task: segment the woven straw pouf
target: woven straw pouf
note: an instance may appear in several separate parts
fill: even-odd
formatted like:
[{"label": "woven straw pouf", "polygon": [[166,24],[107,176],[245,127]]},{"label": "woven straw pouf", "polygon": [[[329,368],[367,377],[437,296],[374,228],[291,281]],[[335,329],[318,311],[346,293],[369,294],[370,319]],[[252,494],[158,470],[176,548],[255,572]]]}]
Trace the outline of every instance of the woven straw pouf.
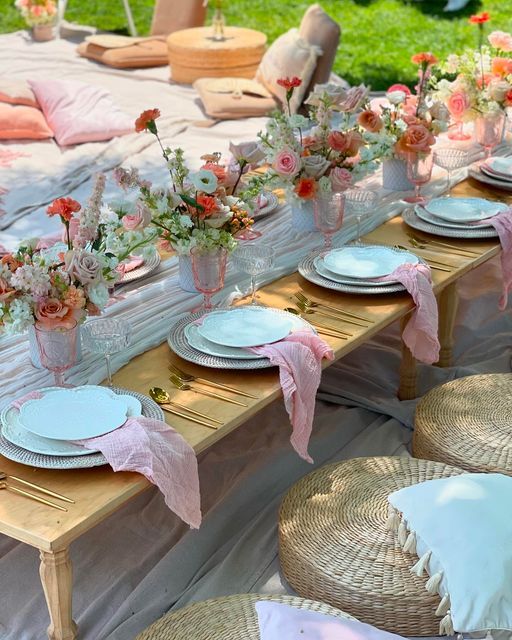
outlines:
[{"label": "woven straw pouf", "polygon": [[499,472],[512,476],[512,374],[485,374],[461,378],[436,387],[426,394],[418,404],[415,416],[415,430],[413,440],[413,456],[420,458],[425,458],[455,465],[472,472]]},{"label": "woven straw pouf", "polygon": [[434,615],[440,601],[439,596],[430,594],[425,590],[426,579],[410,574],[411,556],[403,552],[393,534],[386,527],[388,512],[387,496],[393,491],[422,481],[461,474],[461,469],[434,462],[404,457],[374,457],[353,459],[325,466],[303,478],[292,487],[282,502],[279,518],[280,561],[284,574],[291,585],[301,596],[323,601],[347,612],[364,622],[404,636],[436,636],[439,632],[439,618]]},{"label": "woven straw pouf", "polygon": [[260,636],[255,605],[259,600],[268,600],[284,603],[298,608],[311,610],[337,617],[351,618],[352,617],[326,604],[297,597],[283,595],[275,596],[252,594],[244,594],[225,597],[199,602],[164,616],[139,635],[135,640],[259,640]]}]

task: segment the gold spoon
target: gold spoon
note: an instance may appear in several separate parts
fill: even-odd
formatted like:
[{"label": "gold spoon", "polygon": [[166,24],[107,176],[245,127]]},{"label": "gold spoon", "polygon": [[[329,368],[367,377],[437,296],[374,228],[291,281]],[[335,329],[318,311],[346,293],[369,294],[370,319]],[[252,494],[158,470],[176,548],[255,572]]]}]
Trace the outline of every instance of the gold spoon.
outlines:
[{"label": "gold spoon", "polygon": [[224,423],[207,415],[175,402],[170,397],[167,391],[158,387],[152,387],[149,391],[150,397],[165,410],[171,413],[211,428],[217,429],[218,427],[207,422],[198,419],[175,410],[173,407],[178,407],[192,414],[219,424],[219,425],[223,425]]},{"label": "gold spoon", "polygon": [[[346,340],[349,336],[345,335],[336,328],[328,325],[321,324],[315,321],[310,321],[314,326],[319,329],[319,333],[324,333],[333,337]],[[296,308],[289,307],[283,310],[302,318],[302,315]]]}]

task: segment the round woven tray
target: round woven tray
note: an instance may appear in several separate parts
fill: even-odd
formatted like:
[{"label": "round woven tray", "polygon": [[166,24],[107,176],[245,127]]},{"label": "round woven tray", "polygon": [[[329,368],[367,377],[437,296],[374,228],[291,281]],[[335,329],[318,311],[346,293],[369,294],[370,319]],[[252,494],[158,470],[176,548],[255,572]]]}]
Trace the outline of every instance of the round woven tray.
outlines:
[{"label": "round woven tray", "polygon": [[279,550],[282,569],[288,581],[301,596],[323,601],[347,612],[364,622],[404,636],[437,636],[439,631],[439,620],[434,613],[440,602],[439,596],[430,594],[425,590],[426,579],[410,574],[411,556],[403,553],[394,535],[387,530],[386,523],[388,513],[387,496],[395,490],[427,480],[445,477],[461,473],[460,469],[429,461],[403,457],[358,458],[328,465],[306,476],[293,486],[282,502],[279,518]]},{"label": "round woven tray", "polygon": [[139,635],[135,640],[260,640],[255,603],[261,600],[268,600],[287,604],[297,608],[311,610],[337,617],[351,618],[351,616],[326,604],[297,597],[284,595],[276,596],[253,594],[244,594],[225,597],[199,602],[164,616]]},{"label": "round woven tray", "polygon": [[446,383],[433,389],[422,398],[417,407],[415,417],[415,428],[413,440],[413,456],[420,457],[456,465],[464,469],[475,472],[498,472],[512,475],[512,374],[486,374],[466,377]]}]

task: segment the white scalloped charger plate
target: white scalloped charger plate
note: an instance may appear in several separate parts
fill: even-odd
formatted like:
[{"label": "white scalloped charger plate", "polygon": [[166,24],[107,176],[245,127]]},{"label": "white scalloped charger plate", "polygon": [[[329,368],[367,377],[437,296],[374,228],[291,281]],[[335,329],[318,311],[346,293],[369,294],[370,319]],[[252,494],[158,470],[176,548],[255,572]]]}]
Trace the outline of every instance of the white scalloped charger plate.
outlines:
[{"label": "white scalloped charger plate", "polygon": [[398,251],[391,247],[371,245],[358,246],[354,245],[332,250],[323,257],[325,267],[331,272],[341,276],[347,276],[354,279],[365,280],[381,277],[391,274],[394,270],[404,263],[416,264],[420,261],[414,254],[404,251]]},{"label": "white scalloped charger plate", "polygon": [[205,316],[198,328],[198,333],[204,338],[216,344],[229,347],[244,348],[259,346],[276,342],[286,337],[292,329],[292,323],[288,317],[276,312],[270,308],[245,306],[222,311],[215,311]]},{"label": "white scalloped charger plate", "polygon": [[424,207],[427,211],[438,218],[451,222],[465,223],[470,222],[478,222],[489,218],[507,209],[507,204],[487,200],[482,198],[435,198],[426,203]]},{"label": "white scalloped charger plate", "polygon": [[45,395],[39,399],[29,400],[20,408],[19,419],[25,429],[37,435],[47,438],[59,440],[75,440],[96,437],[114,430],[124,424],[127,418],[126,413],[127,407],[125,402],[98,388],[80,388],[61,389]]}]

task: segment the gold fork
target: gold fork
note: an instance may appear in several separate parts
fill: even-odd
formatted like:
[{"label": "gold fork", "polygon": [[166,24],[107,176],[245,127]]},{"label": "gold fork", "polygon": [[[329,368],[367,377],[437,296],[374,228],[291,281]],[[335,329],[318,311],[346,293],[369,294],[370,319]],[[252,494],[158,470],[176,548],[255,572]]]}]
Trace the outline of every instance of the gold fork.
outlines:
[{"label": "gold fork", "polygon": [[[342,310],[335,310],[336,315],[332,314],[331,309],[327,307],[327,312],[331,313],[331,316],[345,323],[352,324],[358,326],[365,327],[365,329],[368,325],[361,322],[350,317],[344,316]],[[307,298],[307,297],[300,293],[295,293],[294,296],[298,303],[309,309],[325,309],[324,305],[318,303],[312,304],[312,301]]]},{"label": "gold fork", "polygon": [[299,290],[295,295],[298,299],[302,299],[307,306],[314,307],[318,307],[337,312],[348,316],[354,318],[365,321],[369,323],[373,323],[373,320],[361,315],[356,314],[352,312],[347,311],[322,303],[313,300],[307,297],[303,292]]},{"label": "gold fork", "polygon": [[174,386],[180,390],[190,391],[207,396],[222,400],[227,402],[233,404],[240,406],[247,407],[248,405],[220,394],[215,393],[206,390],[191,386],[191,385],[183,382],[180,377],[176,375],[171,373],[169,379]]},{"label": "gold fork", "polygon": [[192,375],[183,371],[173,364],[169,364],[168,368],[170,372],[178,376],[183,382],[188,383],[196,381],[196,382],[216,388],[222,389],[242,396],[254,399],[258,399],[258,397],[256,396],[230,386]]}]

